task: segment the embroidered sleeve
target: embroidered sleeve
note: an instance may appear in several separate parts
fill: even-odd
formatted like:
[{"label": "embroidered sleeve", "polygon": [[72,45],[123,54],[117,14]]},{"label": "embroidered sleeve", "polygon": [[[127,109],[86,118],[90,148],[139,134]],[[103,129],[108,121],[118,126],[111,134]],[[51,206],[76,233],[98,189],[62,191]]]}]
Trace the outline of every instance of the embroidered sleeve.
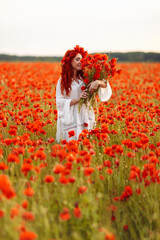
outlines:
[{"label": "embroidered sleeve", "polygon": [[73,106],[70,106],[71,99],[67,98],[66,96],[61,93],[60,83],[60,79],[59,78],[56,88],[56,102],[58,113],[58,117],[60,117],[62,122],[66,124],[71,124],[73,121]]},{"label": "embroidered sleeve", "polygon": [[102,88],[100,87],[98,91],[99,99],[100,97],[101,102],[104,102],[109,100],[112,94],[112,90],[110,86],[109,82],[107,82],[107,87],[106,88]]}]

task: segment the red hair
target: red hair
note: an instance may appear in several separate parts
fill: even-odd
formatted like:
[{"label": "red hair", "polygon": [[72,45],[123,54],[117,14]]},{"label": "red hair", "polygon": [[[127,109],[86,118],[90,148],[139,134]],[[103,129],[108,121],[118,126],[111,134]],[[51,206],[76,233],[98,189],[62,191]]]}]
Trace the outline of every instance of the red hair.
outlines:
[{"label": "red hair", "polygon": [[[61,73],[61,93],[63,94],[65,89],[66,93],[66,95],[70,95],[69,94],[71,90],[71,86],[73,74],[73,72],[72,68],[71,63],[75,56],[79,53],[81,54],[83,58],[87,56],[88,52],[83,50],[85,49],[78,46],[80,45],[76,45],[76,47],[72,50],[67,50],[67,51],[64,56],[61,62],[61,68],[62,66]],[[77,71],[77,77],[82,77],[83,79],[83,74],[82,70],[78,70],[80,71]]]}]

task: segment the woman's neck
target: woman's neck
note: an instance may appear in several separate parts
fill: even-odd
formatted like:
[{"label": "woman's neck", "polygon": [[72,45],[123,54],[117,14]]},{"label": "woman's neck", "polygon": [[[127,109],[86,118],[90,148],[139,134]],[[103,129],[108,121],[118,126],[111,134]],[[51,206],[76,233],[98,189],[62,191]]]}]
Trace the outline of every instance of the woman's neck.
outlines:
[{"label": "woman's neck", "polygon": [[73,79],[76,79],[77,77],[77,70],[73,70]]}]

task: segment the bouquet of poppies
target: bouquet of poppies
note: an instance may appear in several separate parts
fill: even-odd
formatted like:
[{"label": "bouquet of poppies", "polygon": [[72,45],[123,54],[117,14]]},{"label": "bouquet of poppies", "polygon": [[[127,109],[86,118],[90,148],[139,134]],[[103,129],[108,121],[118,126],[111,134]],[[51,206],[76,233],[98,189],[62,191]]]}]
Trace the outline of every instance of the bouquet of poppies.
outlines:
[{"label": "bouquet of poppies", "polygon": [[89,91],[89,84],[94,81],[97,80],[105,80],[106,82],[112,77],[116,75],[121,73],[121,69],[118,70],[114,67],[116,66],[117,58],[112,58],[110,61],[109,58],[106,54],[97,54],[99,53],[93,55],[89,55],[85,58],[81,60],[83,74],[84,76],[84,82],[85,86],[82,86],[81,90],[87,90],[88,95],[86,99],[81,99],[79,102],[79,112],[83,103],[85,103],[87,107],[88,104],[89,106],[89,108],[94,105],[96,98],[95,98],[98,92],[98,88],[91,94]]}]

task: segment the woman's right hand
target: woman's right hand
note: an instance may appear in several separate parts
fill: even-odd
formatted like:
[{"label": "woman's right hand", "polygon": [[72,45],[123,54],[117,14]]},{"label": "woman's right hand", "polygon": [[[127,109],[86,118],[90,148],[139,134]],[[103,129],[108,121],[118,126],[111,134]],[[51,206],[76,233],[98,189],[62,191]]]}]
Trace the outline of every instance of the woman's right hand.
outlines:
[{"label": "woman's right hand", "polygon": [[87,89],[83,90],[85,91],[82,91],[79,97],[79,100],[83,98],[83,99],[87,98],[88,93],[87,95]]},{"label": "woman's right hand", "polygon": [[80,100],[80,99],[84,99],[87,98],[87,94],[88,95],[86,91],[88,90],[84,89],[86,90],[82,91],[79,97],[80,98],[73,99],[71,100],[70,105],[71,106],[78,103]]}]

